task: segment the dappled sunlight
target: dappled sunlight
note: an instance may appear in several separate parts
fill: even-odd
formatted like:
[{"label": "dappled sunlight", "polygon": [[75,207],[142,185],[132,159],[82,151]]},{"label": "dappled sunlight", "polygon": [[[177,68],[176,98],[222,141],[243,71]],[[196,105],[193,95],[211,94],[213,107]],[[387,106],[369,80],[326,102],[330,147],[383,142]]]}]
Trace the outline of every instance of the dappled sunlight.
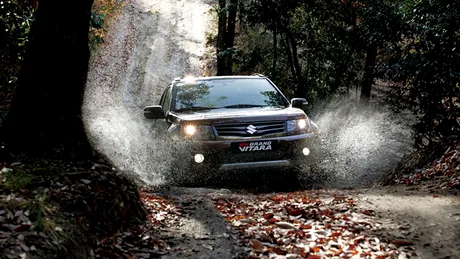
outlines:
[{"label": "dappled sunlight", "polygon": [[[143,11],[149,13],[153,19],[160,23],[156,37],[159,36],[164,38],[168,41],[173,42],[186,53],[188,53],[189,62],[194,65],[199,64],[199,57],[203,55],[205,38],[205,32],[209,24],[207,15],[210,8],[209,4],[202,1],[191,0],[174,3],[167,1],[138,0],[138,2]],[[163,53],[171,56],[171,61],[175,60],[175,53],[173,49],[172,51]],[[143,26],[152,26],[150,21],[143,21]],[[161,21],[167,21],[171,24],[162,24]],[[155,38],[151,40],[146,42],[155,42]],[[176,66],[182,64],[170,64]],[[200,71],[192,71],[196,74]],[[176,75],[170,78],[183,75]],[[196,68],[191,67],[192,70]]]}]

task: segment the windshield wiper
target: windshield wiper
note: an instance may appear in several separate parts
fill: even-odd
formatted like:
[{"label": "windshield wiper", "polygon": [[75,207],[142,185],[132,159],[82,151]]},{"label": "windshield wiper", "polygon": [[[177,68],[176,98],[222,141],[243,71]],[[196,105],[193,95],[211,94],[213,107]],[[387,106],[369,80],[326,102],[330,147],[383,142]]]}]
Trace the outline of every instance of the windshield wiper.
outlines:
[{"label": "windshield wiper", "polygon": [[265,107],[268,105],[264,105],[248,104],[233,104],[235,105],[231,105],[220,107],[223,108],[244,108],[261,107]]},{"label": "windshield wiper", "polygon": [[189,111],[194,111],[209,110],[214,109],[216,108],[209,107],[193,106],[189,107],[186,107],[174,110],[174,111],[178,112]]}]

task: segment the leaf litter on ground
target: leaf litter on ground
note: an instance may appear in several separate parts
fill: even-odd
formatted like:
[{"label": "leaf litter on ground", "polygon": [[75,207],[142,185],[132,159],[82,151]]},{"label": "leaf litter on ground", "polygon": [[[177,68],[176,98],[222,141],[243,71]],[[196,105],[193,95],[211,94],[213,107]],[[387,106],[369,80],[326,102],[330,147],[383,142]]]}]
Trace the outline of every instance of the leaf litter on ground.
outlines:
[{"label": "leaf litter on ground", "polygon": [[182,209],[174,204],[165,197],[152,193],[148,189],[142,188],[139,191],[141,200],[148,212],[146,222],[138,226],[132,228],[127,231],[120,231],[114,235],[99,240],[95,252],[97,258],[115,257],[128,258],[147,258],[158,257],[166,254],[174,249],[168,244],[167,240],[158,237],[161,229],[175,226],[179,224],[179,218],[183,213]]},{"label": "leaf litter on ground", "polygon": [[100,236],[110,236],[115,230],[124,229],[145,218],[145,213],[140,202],[136,203],[137,187],[126,177],[119,172],[106,168],[90,169],[92,161],[75,162],[44,159],[29,159],[25,158],[20,162],[0,162],[1,171],[0,176],[0,258],[59,258],[72,252],[77,246],[80,256],[91,257],[94,253],[91,248],[93,238]]},{"label": "leaf litter on ground", "polygon": [[[247,248],[247,255],[243,258],[396,258],[401,257],[408,258],[417,257],[411,241],[380,234],[387,232],[380,219],[372,209],[358,207],[353,191],[341,191],[313,190],[299,192],[256,195],[252,194],[218,193],[209,195],[214,202],[216,208],[228,224],[228,233],[220,234],[226,238],[235,239]],[[129,228],[124,228],[109,236],[101,235],[92,254],[96,258],[118,257],[123,258],[147,258],[158,257],[178,251],[192,253],[178,243],[172,243],[162,231],[178,226],[187,213],[181,206],[191,207],[198,206],[198,202],[187,205],[187,201],[180,203],[171,199],[163,194],[150,191],[142,187],[139,191],[139,196],[147,212],[146,221]],[[18,231],[27,226],[28,211],[21,209],[11,211],[6,208],[0,208],[0,219],[2,227],[0,231],[0,239],[7,239],[14,234],[14,241],[18,252],[36,249],[28,235]],[[106,187],[99,187],[97,178],[84,176],[86,181],[78,181],[78,185],[90,185],[99,193],[106,193]],[[47,191],[51,195],[66,196],[67,185],[56,182]],[[203,244],[205,250],[212,251],[216,249],[214,245]],[[402,232],[407,230],[407,226],[400,227],[395,224],[394,228]],[[54,232],[60,232],[63,227],[57,225]],[[4,199],[19,200],[11,196],[2,197]],[[37,238],[46,239],[47,235],[37,235]]]},{"label": "leaf litter on ground", "polygon": [[410,240],[397,240],[390,237],[386,238],[379,233],[385,232],[383,225],[372,210],[360,208],[356,205],[355,199],[339,192],[332,192],[324,190],[279,194],[225,197],[214,196],[215,205],[217,209],[231,226],[239,231],[243,244],[250,248],[249,258],[396,258],[400,256],[417,257]]},{"label": "leaf litter on ground", "polygon": [[413,170],[410,174],[396,176],[391,174],[386,181],[390,183],[412,185],[430,180],[434,180],[438,182],[435,186],[435,188],[446,189],[460,189],[460,141],[455,141],[449,146],[442,156],[442,157],[430,163],[426,168]]}]

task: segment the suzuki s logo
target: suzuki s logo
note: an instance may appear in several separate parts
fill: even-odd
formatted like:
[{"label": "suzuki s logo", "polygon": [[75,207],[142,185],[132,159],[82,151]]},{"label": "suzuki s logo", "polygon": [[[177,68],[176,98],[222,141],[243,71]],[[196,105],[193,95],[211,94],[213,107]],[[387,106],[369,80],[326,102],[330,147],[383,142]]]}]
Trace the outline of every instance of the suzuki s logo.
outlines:
[{"label": "suzuki s logo", "polygon": [[255,126],[251,125],[250,124],[247,128],[246,126],[246,132],[252,135],[257,132],[257,128]]}]

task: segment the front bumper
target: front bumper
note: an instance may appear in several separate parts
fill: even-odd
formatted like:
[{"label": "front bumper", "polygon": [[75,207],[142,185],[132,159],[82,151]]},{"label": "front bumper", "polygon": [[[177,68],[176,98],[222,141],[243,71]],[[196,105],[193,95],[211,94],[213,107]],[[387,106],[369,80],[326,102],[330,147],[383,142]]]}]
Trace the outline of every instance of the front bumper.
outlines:
[{"label": "front bumper", "polygon": [[263,168],[284,167],[288,167],[293,166],[289,160],[273,160],[271,161],[267,161],[247,162],[234,163],[226,164],[222,164],[219,168],[219,170],[231,170],[244,169]]},{"label": "front bumper", "polygon": [[[307,161],[310,159],[302,153],[302,149],[308,148],[312,153],[315,147],[315,138],[313,133],[306,133],[308,134],[295,135],[272,138],[244,139],[229,139],[213,141],[182,141],[178,150],[177,159],[185,160],[191,169],[204,170],[216,170],[220,171],[233,170],[263,168],[279,168],[294,167],[298,166],[300,161]],[[277,142],[277,151],[272,151],[235,152],[232,148],[232,143],[240,143],[247,141],[273,141]],[[202,154],[205,160],[201,163],[194,162],[194,158],[196,154]]]}]

